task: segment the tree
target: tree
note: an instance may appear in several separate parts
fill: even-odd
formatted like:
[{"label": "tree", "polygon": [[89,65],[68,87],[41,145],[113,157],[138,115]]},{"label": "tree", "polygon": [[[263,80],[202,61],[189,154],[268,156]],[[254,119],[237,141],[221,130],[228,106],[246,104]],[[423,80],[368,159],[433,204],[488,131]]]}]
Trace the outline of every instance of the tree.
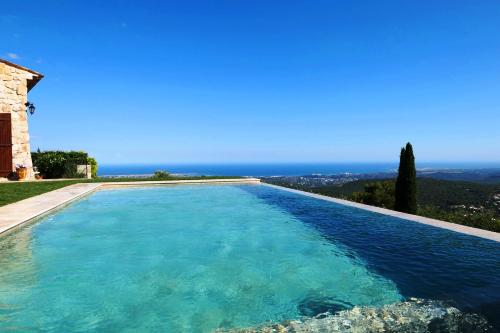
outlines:
[{"label": "tree", "polygon": [[364,191],[360,192],[354,192],[350,197],[351,200],[374,206],[376,206],[390,209],[394,208],[394,180],[383,180],[369,183],[364,186]]},{"label": "tree", "polygon": [[162,170],[158,170],[154,172],[153,178],[158,179],[168,179],[170,177],[170,173],[166,171]]},{"label": "tree", "polygon": [[407,178],[406,175],[407,169],[406,171],[405,164],[406,150],[403,146],[400,153],[400,159],[398,171],[398,175],[396,180],[395,189],[395,204],[394,209],[398,211],[404,211],[404,199],[405,195],[404,195],[407,191],[407,185],[404,181],[405,178]]},{"label": "tree", "polygon": [[405,147],[401,149],[399,169],[395,187],[395,210],[416,215],[417,209],[416,182],[416,175],[415,160],[412,145],[408,142]]}]

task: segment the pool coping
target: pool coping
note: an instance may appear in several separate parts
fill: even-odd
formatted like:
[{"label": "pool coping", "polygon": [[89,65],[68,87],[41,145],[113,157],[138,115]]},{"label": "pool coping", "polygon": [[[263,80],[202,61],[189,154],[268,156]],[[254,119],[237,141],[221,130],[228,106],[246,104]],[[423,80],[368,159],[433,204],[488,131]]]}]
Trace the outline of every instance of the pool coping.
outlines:
[{"label": "pool coping", "polygon": [[460,233],[478,237],[498,242],[500,242],[500,233],[462,225],[435,219],[425,217],[411,214],[404,213],[384,208],[377,207],[341,199],[318,194],[285,187],[262,182],[262,185],[310,197],[343,205],[357,208],[381,214],[399,218],[435,227],[449,230]]},{"label": "pool coping", "polygon": [[174,185],[203,184],[248,184],[260,183],[260,179],[254,178],[229,178],[227,179],[210,179],[188,180],[148,181],[121,182],[85,183],[79,183],[71,185],[35,196],[13,203],[0,207],[0,236],[19,227],[37,219],[72,202],[101,189],[120,187]]}]

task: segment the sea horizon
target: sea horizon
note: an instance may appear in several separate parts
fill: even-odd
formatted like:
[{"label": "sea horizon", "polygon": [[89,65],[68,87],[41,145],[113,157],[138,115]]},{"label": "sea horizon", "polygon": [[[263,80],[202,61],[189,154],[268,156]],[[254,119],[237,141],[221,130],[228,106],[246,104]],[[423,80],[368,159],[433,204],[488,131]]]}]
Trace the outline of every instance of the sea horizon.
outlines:
[{"label": "sea horizon", "polygon": [[[319,174],[324,175],[347,174],[388,173],[397,171],[398,166],[398,162],[305,162],[259,163],[241,163],[230,162],[226,163],[162,163],[140,164],[129,163],[119,164],[103,164],[99,166],[98,176],[107,176],[149,175],[159,170],[167,171],[174,174],[178,174],[194,176],[204,175],[209,176],[253,176],[257,177],[284,176],[293,176],[312,175]],[[415,164],[418,170],[456,170],[491,169],[500,169],[500,162],[423,162]]]}]

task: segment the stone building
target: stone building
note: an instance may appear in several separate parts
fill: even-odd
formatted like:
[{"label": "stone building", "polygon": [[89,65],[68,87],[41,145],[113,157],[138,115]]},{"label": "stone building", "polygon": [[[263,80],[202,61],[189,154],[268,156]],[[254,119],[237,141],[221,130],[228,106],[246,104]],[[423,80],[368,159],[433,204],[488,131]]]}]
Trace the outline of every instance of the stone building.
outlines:
[{"label": "stone building", "polygon": [[28,93],[44,76],[34,71],[10,62],[0,59],[0,177],[6,177],[10,173],[16,170],[16,165],[25,165],[28,169],[28,178],[34,178],[31,157],[29,131],[28,133],[27,96]]}]

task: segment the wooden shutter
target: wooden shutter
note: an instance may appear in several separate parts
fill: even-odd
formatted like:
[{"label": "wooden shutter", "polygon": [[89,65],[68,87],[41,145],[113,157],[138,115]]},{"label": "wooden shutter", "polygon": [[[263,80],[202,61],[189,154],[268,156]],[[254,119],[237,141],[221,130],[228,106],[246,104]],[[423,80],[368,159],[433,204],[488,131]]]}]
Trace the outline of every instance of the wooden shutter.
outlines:
[{"label": "wooden shutter", "polygon": [[12,133],[11,113],[0,113],[0,177],[5,177],[12,172]]}]

